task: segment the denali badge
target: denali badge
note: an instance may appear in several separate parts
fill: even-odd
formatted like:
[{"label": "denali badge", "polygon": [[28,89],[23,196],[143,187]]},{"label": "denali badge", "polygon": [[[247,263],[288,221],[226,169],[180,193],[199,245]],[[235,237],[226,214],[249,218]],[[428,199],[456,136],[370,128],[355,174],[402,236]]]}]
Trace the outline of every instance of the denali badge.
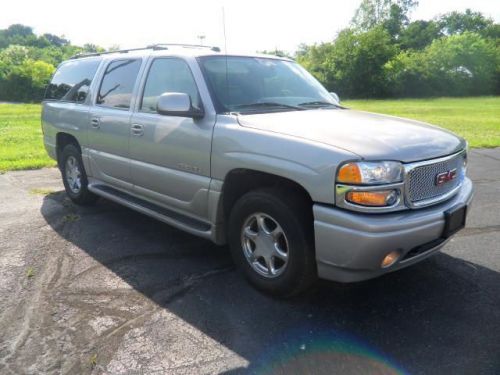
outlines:
[{"label": "denali badge", "polygon": [[435,180],[435,185],[439,186],[450,181],[451,181],[457,177],[457,170],[456,168],[451,170],[437,174]]}]

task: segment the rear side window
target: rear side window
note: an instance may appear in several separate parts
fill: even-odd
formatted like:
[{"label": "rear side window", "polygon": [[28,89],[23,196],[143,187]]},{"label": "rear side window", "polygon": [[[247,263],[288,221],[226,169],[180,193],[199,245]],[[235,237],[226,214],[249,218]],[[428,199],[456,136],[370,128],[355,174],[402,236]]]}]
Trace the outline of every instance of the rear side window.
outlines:
[{"label": "rear side window", "polygon": [[101,60],[99,59],[94,59],[92,60],[81,60],[69,61],[60,66],[54,75],[46,90],[45,99],[50,100],[55,100],[82,103],[86,99],[90,85],[93,79]]},{"label": "rear side window", "polygon": [[132,94],[141,64],[141,60],[137,59],[116,60],[109,64],[104,74],[102,82],[99,91],[96,103],[103,106],[124,109],[128,109],[130,105]]}]

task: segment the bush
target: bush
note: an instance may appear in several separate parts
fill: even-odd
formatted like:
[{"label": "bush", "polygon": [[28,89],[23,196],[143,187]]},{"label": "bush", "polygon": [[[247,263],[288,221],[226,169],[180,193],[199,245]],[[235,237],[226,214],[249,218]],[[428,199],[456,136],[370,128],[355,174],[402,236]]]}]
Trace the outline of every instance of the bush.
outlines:
[{"label": "bush", "polygon": [[0,63],[0,100],[17,101],[28,102],[35,101],[39,101],[43,99],[45,88],[49,81],[55,69],[54,66],[43,61],[38,61],[27,59],[19,64],[6,66],[5,62]]},{"label": "bush", "polygon": [[498,87],[500,56],[499,49],[492,40],[482,38],[479,34],[470,32],[434,40],[431,45],[427,47],[422,51],[406,51],[399,54],[393,59],[386,63],[384,67],[391,94],[398,96],[461,96],[494,94]]}]

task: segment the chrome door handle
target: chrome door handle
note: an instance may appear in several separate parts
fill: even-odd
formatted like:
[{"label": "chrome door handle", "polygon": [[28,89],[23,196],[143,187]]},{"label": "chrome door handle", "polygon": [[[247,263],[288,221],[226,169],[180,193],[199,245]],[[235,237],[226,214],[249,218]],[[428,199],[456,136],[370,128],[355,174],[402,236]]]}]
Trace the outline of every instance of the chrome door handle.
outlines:
[{"label": "chrome door handle", "polygon": [[131,127],[131,131],[133,135],[138,136],[142,136],[144,133],[144,128],[142,125],[138,124],[133,124]]},{"label": "chrome door handle", "polygon": [[99,118],[92,118],[91,121],[91,126],[96,129],[100,127],[100,122]]}]

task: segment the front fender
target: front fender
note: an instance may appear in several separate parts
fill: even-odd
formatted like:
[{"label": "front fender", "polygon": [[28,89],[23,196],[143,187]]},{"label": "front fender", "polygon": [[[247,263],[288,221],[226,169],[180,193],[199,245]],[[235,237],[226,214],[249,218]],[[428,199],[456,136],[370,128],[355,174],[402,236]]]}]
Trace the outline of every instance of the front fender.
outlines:
[{"label": "front fender", "polygon": [[338,165],[346,160],[357,158],[357,156],[344,150],[334,148],[334,147],[300,138],[261,130],[242,127],[230,116],[221,116],[214,130],[211,170],[213,179],[224,181],[227,174],[234,169],[248,169],[275,175],[289,179],[301,185],[309,194],[313,201],[329,204],[334,204],[334,185],[335,173]]}]

